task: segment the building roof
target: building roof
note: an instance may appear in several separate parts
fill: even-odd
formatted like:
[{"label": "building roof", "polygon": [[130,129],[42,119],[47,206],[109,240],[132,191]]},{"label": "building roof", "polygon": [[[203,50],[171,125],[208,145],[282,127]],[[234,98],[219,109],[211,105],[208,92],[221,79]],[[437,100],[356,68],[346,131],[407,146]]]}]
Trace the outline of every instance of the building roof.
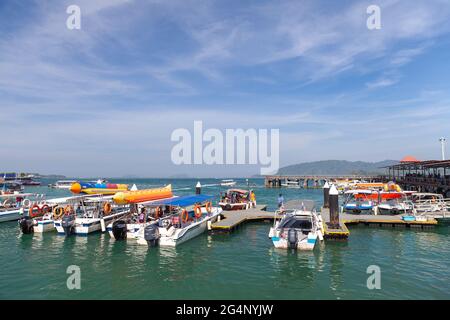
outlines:
[{"label": "building roof", "polygon": [[401,158],[400,163],[406,163],[419,162],[419,161],[416,157],[409,155],[405,156],[402,160]]}]

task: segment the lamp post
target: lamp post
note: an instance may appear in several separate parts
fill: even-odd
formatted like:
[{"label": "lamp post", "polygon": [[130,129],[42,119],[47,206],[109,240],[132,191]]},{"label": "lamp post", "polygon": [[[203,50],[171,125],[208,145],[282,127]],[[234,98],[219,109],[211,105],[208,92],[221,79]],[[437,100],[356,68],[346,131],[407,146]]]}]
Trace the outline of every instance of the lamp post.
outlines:
[{"label": "lamp post", "polygon": [[445,148],[446,138],[444,137],[442,137],[438,140],[442,143],[441,144],[442,160],[446,160],[445,155]]}]

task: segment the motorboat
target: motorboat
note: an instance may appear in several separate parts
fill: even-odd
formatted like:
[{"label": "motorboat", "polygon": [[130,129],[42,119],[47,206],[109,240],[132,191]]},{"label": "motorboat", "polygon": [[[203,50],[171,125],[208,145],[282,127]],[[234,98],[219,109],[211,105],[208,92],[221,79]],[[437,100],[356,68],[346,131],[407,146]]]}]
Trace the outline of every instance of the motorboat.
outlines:
[{"label": "motorboat", "polygon": [[297,189],[301,188],[300,183],[299,181],[287,180],[285,182],[280,185],[283,187],[289,188],[293,188]]},{"label": "motorboat", "polygon": [[40,233],[50,232],[56,230],[54,223],[54,220],[63,216],[65,207],[80,201],[82,197],[77,196],[73,197],[65,197],[45,200],[40,203],[35,203],[26,207],[28,208],[25,213],[19,220],[19,226],[23,234]]},{"label": "motorboat", "polygon": [[318,242],[323,240],[323,223],[321,215],[317,213],[315,202],[311,200],[294,200],[286,203],[282,212],[283,218],[277,221],[275,218],[274,226],[270,229],[269,234],[275,248],[284,249],[313,250]]},{"label": "motorboat", "polygon": [[251,207],[250,190],[234,189],[228,189],[224,195],[221,195],[221,199],[218,204],[222,209],[226,211],[239,210],[246,210]]},{"label": "motorboat", "polygon": [[391,192],[389,198],[384,197],[385,193],[381,193],[380,196],[381,202],[377,204],[377,213],[381,215],[391,215],[408,214],[412,214],[414,206],[411,200],[407,199],[405,194],[401,192]]},{"label": "motorboat", "polygon": [[65,206],[63,213],[54,220],[54,225],[57,230],[58,234],[65,234],[66,236],[74,234],[79,235],[84,235],[101,230],[106,232],[106,227],[110,222],[123,216],[130,212],[129,205],[117,205],[113,203],[112,196],[91,195],[89,196],[81,196],[70,202],[75,202]]},{"label": "motorboat", "polygon": [[344,193],[345,200],[343,206],[345,212],[353,214],[372,214],[375,204],[376,199],[378,199],[378,193],[375,191],[366,189],[368,190],[349,190]]},{"label": "motorboat", "polygon": [[221,180],[220,185],[221,186],[234,186],[236,185],[236,181],[235,181],[232,179],[223,179],[225,180]]},{"label": "motorboat", "polygon": [[174,247],[183,243],[205,232],[213,222],[217,221],[218,217],[222,212],[221,207],[213,207],[211,201],[214,196],[202,195],[190,195],[156,201],[151,205],[154,207],[168,207],[173,213],[163,216],[154,223],[147,225],[140,233],[136,235],[138,244],[153,246],[160,245],[158,246]]},{"label": "motorboat", "polygon": [[[178,212],[178,208],[170,206],[154,206],[152,203],[156,201],[150,201],[137,205],[132,205],[131,208],[130,213],[112,222],[107,226],[107,230],[110,236],[116,240],[136,240],[143,235],[144,229],[149,225],[157,223],[159,218],[160,218],[175,214]],[[178,198],[177,196],[172,198]]]},{"label": "motorboat", "polygon": [[60,181],[56,181],[54,184],[50,184],[49,187],[51,188],[62,189],[66,189],[70,190],[73,184],[77,183],[79,181],[73,180],[58,180]]},{"label": "motorboat", "polygon": [[44,195],[40,194],[28,193],[11,192],[9,193],[4,193],[0,194],[0,222],[14,221],[19,220],[32,205],[34,202],[43,202]]}]

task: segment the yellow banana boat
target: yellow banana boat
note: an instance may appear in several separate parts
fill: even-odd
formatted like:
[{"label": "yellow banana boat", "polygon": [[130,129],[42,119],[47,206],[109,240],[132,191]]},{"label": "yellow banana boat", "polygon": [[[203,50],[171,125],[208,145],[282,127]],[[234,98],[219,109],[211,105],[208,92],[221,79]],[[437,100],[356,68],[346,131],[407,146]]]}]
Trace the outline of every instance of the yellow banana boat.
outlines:
[{"label": "yellow banana boat", "polygon": [[115,203],[121,205],[137,203],[156,200],[168,198],[173,197],[171,185],[167,185],[166,187],[160,188],[149,189],[133,191],[119,192],[114,195],[113,199]]}]

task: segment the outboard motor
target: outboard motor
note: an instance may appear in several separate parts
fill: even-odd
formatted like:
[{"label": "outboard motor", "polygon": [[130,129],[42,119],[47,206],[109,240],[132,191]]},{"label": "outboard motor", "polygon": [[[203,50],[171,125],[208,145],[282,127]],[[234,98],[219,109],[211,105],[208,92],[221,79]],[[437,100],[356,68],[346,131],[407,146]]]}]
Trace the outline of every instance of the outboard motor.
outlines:
[{"label": "outboard motor", "polygon": [[113,222],[112,228],[112,232],[115,239],[118,240],[126,240],[127,238],[127,225],[125,221],[121,220],[116,220],[118,221]]},{"label": "outboard motor", "polygon": [[144,238],[147,242],[150,247],[154,247],[158,244],[160,236],[159,231],[158,225],[156,224],[152,224],[144,228]]},{"label": "outboard motor", "polygon": [[65,216],[62,218],[61,225],[64,230],[66,236],[73,234],[75,231],[75,216],[73,215],[67,215],[69,216]]},{"label": "outboard motor", "polygon": [[34,232],[33,221],[33,220],[31,217],[27,216],[23,217],[19,220],[19,225],[24,235],[25,234],[30,234]]},{"label": "outboard motor", "polygon": [[287,237],[290,250],[291,249],[296,249],[298,244],[298,238],[297,231],[294,229],[290,229],[289,228]]}]

